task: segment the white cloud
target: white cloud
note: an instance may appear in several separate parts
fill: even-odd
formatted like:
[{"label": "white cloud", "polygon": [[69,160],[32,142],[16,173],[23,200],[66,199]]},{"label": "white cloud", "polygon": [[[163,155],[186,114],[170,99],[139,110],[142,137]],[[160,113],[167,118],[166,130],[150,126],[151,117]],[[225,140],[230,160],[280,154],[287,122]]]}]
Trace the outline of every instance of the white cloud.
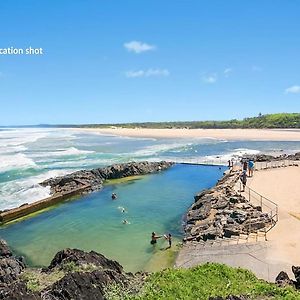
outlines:
[{"label": "white cloud", "polygon": [[152,51],[156,49],[156,46],[154,45],[152,45],[138,41],[129,41],[131,42],[124,43],[124,47],[130,52],[133,52],[138,54],[144,52],[148,51]]},{"label": "white cloud", "polygon": [[229,77],[233,70],[232,68],[226,68],[224,71],[224,75],[225,77]]},{"label": "white cloud", "polygon": [[202,77],[202,81],[205,83],[212,84],[216,82],[218,78],[217,73],[212,73],[210,74],[203,74]]},{"label": "white cloud", "polygon": [[154,76],[159,77],[166,77],[170,75],[170,72],[166,69],[149,69],[147,70],[140,70],[132,71],[132,70],[125,72],[125,76],[128,78],[146,77],[150,77]]},{"label": "white cloud", "polygon": [[300,93],[300,86],[296,85],[292,86],[286,89],[285,92],[285,93],[289,93],[298,94]]}]

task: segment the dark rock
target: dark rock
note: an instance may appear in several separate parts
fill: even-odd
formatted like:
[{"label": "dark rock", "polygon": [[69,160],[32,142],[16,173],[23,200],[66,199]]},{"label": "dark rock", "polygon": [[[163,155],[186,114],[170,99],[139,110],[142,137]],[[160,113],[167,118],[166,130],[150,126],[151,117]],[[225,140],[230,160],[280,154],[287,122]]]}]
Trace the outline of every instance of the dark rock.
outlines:
[{"label": "dark rock", "polygon": [[198,209],[193,209],[188,212],[187,217],[187,223],[189,223],[194,222],[198,220],[202,220],[206,219],[209,215],[211,210],[211,204],[208,202],[204,202],[200,208]]},{"label": "dark rock", "polygon": [[300,267],[298,266],[292,266],[292,271],[294,274],[296,282],[295,283],[297,289],[300,289]]},{"label": "dark rock", "polygon": [[96,252],[92,251],[88,253],[81,250],[75,249],[71,249],[67,248],[57,253],[51,262],[48,268],[52,269],[56,267],[62,267],[66,263],[74,262],[78,266],[90,264],[103,269],[109,269],[114,271],[118,273],[122,273],[123,269],[121,265],[117,262],[109,259],[102,255]]},{"label": "dark rock", "polygon": [[40,295],[38,293],[34,293],[28,290],[25,283],[21,281],[18,281],[11,284],[7,285],[0,286],[0,299],[7,300],[40,300],[42,299]]},{"label": "dark rock", "polygon": [[277,276],[275,280],[275,282],[278,286],[283,287],[287,286],[288,285],[294,285],[294,284],[293,280],[291,280],[286,272],[282,271],[277,275]]},{"label": "dark rock", "polygon": [[98,271],[82,273],[77,272],[68,274],[60,280],[52,285],[50,289],[47,290],[50,299],[73,300],[99,300],[106,299],[104,296],[105,292],[104,291],[105,287],[112,284],[118,284],[122,286],[126,286],[128,284],[128,280],[126,276],[112,270],[108,270]]},{"label": "dark rock", "polygon": [[1,239],[0,240],[0,257],[7,257],[12,256],[12,254],[5,240]]},{"label": "dark rock", "polygon": [[18,279],[18,277],[21,273],[25,267],[24,263],[15,258],[16,257],[10,256],[12,257],[6,257],[0,258],[0,283],[9,284]]},{"label": "dark rock", "polygon": [[206,189],[202,191],[194,196],[194,199],[196,203],[199,199],[200,199],[205,195],[210,194],[214,191]]},{"label": "dark rock", "polygon": [[45,186],[50,186],[51,194],[65,194],[80,188],[86,189],[81,193],[89,192],[101,189],[104,181],[107,180],[120,178],[137,175],[143,175],[161,171],[166,169],[173,165],[173,163],[161,161],[162,162],[149,162],[136,162],[121,164],[117,164],[103,168],[94,169],[90,170],[83,170],[79,171],[59,177],[51,178],[44,181],[39,184]]},{"label": "dark rock", "polygon": [[212,208],[217,209],[223,209],[227,207],[229,203],[229,201],[227,199],[223,198],[219,199],[218,200],[216,203],[212,205]]},{"label": "dark rock", "polygon": [[239,236],[239,235],[241,231],[239,227],[232,225],[224,227],[224,237],[229,238],[231,238],[233,236]]}]

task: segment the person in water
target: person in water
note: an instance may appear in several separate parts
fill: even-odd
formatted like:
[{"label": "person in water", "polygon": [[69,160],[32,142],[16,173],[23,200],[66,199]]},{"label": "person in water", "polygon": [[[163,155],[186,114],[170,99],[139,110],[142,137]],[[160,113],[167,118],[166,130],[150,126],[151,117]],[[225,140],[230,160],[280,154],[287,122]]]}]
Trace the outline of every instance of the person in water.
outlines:
[{"label": "person in water", "polygon": [[124,224],[131,224],[125,219],[121,222]]},{"label": "person in water", "polygon": [[157,243],[157,239],[161,238],[163,236],[156,235],[156,233],[154,232],[152,232],[151,239],[150,243],[153,245],[155,245]]},{"label": "person in water", "polygon": [[117,197],[116,193],[112,193],[111,199],[112,198],[113,200],[117,199]]},{"label": "person in water", "polygon": [[172,244],[172,236],[169,232],[168,235],[165,235],[166,240],[168,241],[169,247],[166,249],[171,248]]}]

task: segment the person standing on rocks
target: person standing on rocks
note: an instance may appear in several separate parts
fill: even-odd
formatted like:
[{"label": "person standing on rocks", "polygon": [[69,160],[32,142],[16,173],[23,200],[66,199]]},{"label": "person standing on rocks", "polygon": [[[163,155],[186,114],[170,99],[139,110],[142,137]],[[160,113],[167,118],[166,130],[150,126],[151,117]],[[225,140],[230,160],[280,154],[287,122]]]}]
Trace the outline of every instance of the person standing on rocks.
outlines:
[{"label": "person standing on rocks", "polygon": [[246,170],[243,170],[242,174],[240,175],[240,179],[242,183],[243,187],[244,188],[240,191],[243,192],[245,191],[245,187],[247,182],[247,174]]}]

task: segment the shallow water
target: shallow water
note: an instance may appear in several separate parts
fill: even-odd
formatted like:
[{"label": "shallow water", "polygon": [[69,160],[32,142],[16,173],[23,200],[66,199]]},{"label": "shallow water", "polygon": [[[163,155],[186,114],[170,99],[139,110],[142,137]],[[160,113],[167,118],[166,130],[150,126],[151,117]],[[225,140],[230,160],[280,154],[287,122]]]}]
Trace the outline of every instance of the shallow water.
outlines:
[{"label": "shallow water", "polygon": [[[85,196],[79,199],[63,203],[55,208],[28,219],[5,226],[0,228],[0,236],[5,239],[17,254],[24,255],[31,266],[43,266],[48,265],[56,252],[67,247],[98,251],[111,258],[119,261],[127,271],[135,271],[145,269],[151,269],[150,265],[155,265],[155,256],[158,260],[157,268],[163,267],[163,261],[168,259],[172,253],[164,250],[168,243],[162,238],[154,248],[150,243],[151,232],[155,230],[158,234],[173,233],[174,243],[182,237],[182,218],[187,209],[193,202],[193,197],[196,192],[214,185],[224,172],[224,168],[204,166],[176,165],[165,171],[157,174],[142,176],[129,181],[127,180],[105,186],[103,190]],[[111,195],[114,191],[118,196],[117,200],[112,200]],[[123,219],[127,219],[130,224],[122,224]],[[126,213],[122,212],[121,207],[125,207]]]}]

